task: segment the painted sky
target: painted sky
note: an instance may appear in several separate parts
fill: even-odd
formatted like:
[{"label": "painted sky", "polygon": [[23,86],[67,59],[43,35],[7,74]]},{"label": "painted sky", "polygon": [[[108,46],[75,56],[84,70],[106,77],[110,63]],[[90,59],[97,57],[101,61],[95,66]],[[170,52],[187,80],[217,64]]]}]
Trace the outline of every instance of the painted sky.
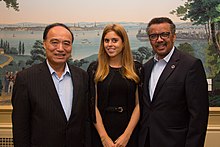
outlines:
[{"label": "painted sky", "polygon": [[122,21],[129,22],[147,22],[154,17],[160,16],[164,16],[169,17],[175,22],[180,22],[179,18],[173,15],[169,14],[170,11],[176,9],[178,6],[183,5],[186,0],[18,0],[20,12],[16,12],[13,8],[7,8],[4,2],[0,1],[0,24],[8,24],[24,22],[46,23],[61,22],[66,23],[89,22],[107,22],[105,21],[118,22]]}]

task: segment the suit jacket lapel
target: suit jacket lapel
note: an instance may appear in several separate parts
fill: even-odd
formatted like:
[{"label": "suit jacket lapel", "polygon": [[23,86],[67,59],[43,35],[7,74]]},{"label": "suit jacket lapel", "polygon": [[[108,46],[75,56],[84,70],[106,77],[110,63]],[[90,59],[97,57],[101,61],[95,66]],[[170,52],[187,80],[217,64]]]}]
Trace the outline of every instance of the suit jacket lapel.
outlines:
[{"label": "suit jacket lapel", "polygon": [[157,83],[154,93],[153,97],[152,102],[155,101],[156,98],[158,93],[160,92],[160,90],[168,77],[169,77],[178,65],[179,59],[180,59],[179,54],[177,49],[175,49],[173,54],[170,59],[162,73]]},{"label": "suit jacket lapel", "polygon": [[73,87],[73,95],[72,108],[70,118],[71,119],[73,115],[77,110],[76,111],[76,107],[78,100],[78,95],[77,97],[79,90],[79,83],[81,79],[79,73],[76,68],[72,66],[72,67],[68,65],[70,70],[72,79]]},{"label": "suit jacket lapel", "polygon": [[152,57],[152,60],[151,58],[147,65],[143,68],[145,68],[144,74],[145,73],[144,86],[144,90],[143,94],[144,92],[144,98],[145,96],[144,101],[144,102],[150,104],[151,102],[149,92],[149,80],[151,75],[151,71],[152,71],[154,65],[154,61]]},{"label": "suit jacket lapel", "polygon": [[48,98],[51,98],[55,105],[55,106],[59,111],[62,117],[66,122],[67,120],[67,119],[61,103],[57,92],[55,86],[50,72],[47,64],[46,61],[43,63],[42,64],[42,68],[40,68],[40,73],[39,77],[40,75],[42,79],[42,81],[45,81],[43,85],[44,87],[42,88],[48,89],[48,94],[46,94],[47,99]]}]

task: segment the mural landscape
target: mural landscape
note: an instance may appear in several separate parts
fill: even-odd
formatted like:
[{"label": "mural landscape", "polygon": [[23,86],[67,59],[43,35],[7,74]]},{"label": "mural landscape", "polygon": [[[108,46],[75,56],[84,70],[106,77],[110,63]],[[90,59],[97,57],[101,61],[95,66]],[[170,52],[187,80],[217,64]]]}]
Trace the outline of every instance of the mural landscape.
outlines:
[{"label": "mural landscape", "polygon": [[[216,107],[220,107],[220,5],[218,0],[213,0],[211,6],[210,12],[200,12],[206,10],[201,10],[197,0],[189,0],[184,3],[183,7],[172,8],[174,9],[169,11],[173,15],[182,16],[180,17],[183,21],[188,19],[191,21],[186,21],[176,22],[177,30],[176,28],[177,39],[174,45],[181,50],[201,59],[204,65],[209,85],[209,96],[210,106]],[[42,43],[42,36],[44,28],[49,23],[44,23],[34,22],[30,23],[24,22],[20,22],[16,23],[0,23],[0,105],[10,105],[11,97],[14,81],[16,77],[16,73],[35,64],[45,61],[45,52]],[[70,28],[74,35],[75,41],[74,39],[72,56],[69,62],[85,70],[91,62],[97,59],[97,55],[99,48],[102,31],[105,25],[111,23],[120,23],[125,27],[128,34],[134,58],[144,64],[153,55],[146,31],[147,22],[139,21],[84,21],[80,22],[75,22],[65,23]],[[18,11],[16,5],[6,5],[15,11]],[[187,8],[187,4],[192,6]],[[188,14],[185,10],[189,9]],[[200,13],[196,13],[198,10]],[[207,15],[211,13],[213,15]]]}]

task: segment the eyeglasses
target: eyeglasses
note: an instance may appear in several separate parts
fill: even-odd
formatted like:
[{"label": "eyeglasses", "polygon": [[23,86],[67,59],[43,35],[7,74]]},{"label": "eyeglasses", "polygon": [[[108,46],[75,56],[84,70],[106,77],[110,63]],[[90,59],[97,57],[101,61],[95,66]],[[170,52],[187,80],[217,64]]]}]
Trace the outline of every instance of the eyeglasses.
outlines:
[{"label": "eyeglasses", "polygon": [[149,35],[149,39],[153,41],[157,40],[159,37],[159,35],[161,39],[165,39],[169,38],[170,34],[170,32],[163,32],[159,34],[151,34]]}]

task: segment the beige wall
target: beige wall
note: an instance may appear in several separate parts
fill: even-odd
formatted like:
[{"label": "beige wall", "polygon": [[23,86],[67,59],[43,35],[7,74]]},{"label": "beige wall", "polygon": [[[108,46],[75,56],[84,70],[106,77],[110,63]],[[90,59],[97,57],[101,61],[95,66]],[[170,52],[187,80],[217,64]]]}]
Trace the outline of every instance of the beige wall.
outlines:
[{"label": "beige wall", "polygon": [[[210,107],[209,118],[209,122],[208,126],[206,139],[205,146],[206,147],[220,147],[220,107]],[[10,106],[0,106],[0,138],[12,138],[12,133],[11,128],[12,130],[11,117],[11,113],[12,107]]]}]

